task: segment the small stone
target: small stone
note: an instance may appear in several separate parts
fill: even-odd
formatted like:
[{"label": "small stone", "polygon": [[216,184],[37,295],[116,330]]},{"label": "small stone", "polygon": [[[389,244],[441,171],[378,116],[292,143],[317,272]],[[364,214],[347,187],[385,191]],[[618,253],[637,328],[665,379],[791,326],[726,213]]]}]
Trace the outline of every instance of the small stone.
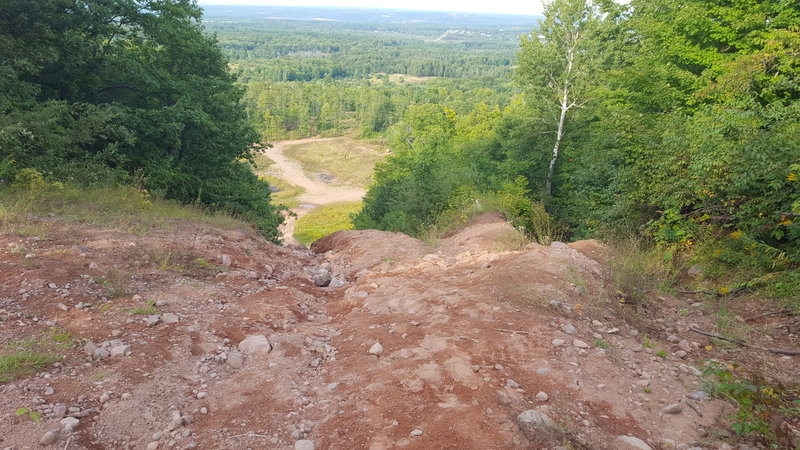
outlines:
[{"label": "small stone", "polygon": [[159,442],[154,441],[149,443],[148,443],[146,447],[146,450],[154,450],[158,449],[159,445]]},{"label": "small stone", "polygon": [[294,449],[297,450],[315,450],[315,444],[313,441],[309,440],[302,439],[300,440],[295,441]]},{"label": "small stone", "polygon": [[620,330],[621,329],[614,327],[616,328],[612,328],[607,331],[608,334],[614,334],[619,332]]},{"label": "small stone", "polygon": [[101,403],[105,403],[110,400],[110,398],[109,394],[105,393],[104,393],[99,396],[99,400]]},{"label": "small stone", "polygon": [[642,388],[647,387],[651,384],[650,380],[644,379],[646,380],[641,380],[636,383],[637,386]]},{"label": "small stone", "polygon": [[686,396],[686,397],[693,400],[700,401],[705,400],[707,397],[707,393],[703,391],[699,390],[689,392]]},{"label": "small stone", "polygon": [[671,343],[677,343],[679,340],[680,339],[676,336],[674,335],[670,335],[667,337],[667,341]]},{"label": "small stone", "polygon": [[196,396],[197,399],[203,399],[207,397],[209,395],[205,392],[201,392],[203,391],[199,392],[198,392]]},{"label": "small stone", "polygon": [[410,435],[414,437],[420,436],[424,434],[423,430],[417,429],[415,429],[411,431]]},{"label": "small stone", "polygon": [[179,318],[176,314],[172,313],[167,313],[162,316],[162,321],[166,324],[172,324],[177,323],[179,322]]},{"label": "small stone", "polygon": [[54,444],[59,438],[60,434],[60,430],[50,430],[45,433],[40,439],[39,444],[44,446],[48,446]]},{"label": "small stone", "polygon": [[53,408],[53,413],[55,418],[58,419],[63,417],[67,414],[68,410],[66,406],[62,404],[58,403],[60,404],[56,404]]},{"label": "small stone", "polygon": [[605,325],[601,322],[596,320],[592,320],[592,327],[597,329],[605,327],[603,326]]},{"label": "small stone", "polygon": [[165,300],[161,299],[155,302],[155,306],[158,307],[163,307],[167,305],[169,303]]},{"label": "small stone", "polygon": [[231,256],[224,253],[221,257],[222,264],[226,267],[231,267],[233,263],[233,260]]},{"label": "small stone", "polygon": [[551,369],[544,367],[540,368],[539,367],[536,371],[537,374],[540,375],[545,376],[543,375],[548,375],[552,372]]},{"label": "small stone", "polygon": [[226,359],[226,364],[232,368],[239,369],[243,367],[244,361],[244,355],[240,352],[228,352]]},{"label": "small stone", "polygon": [[551,432],[556,429],[556,424],[548,415],[536,410],[533,409],[524,411],[517,416],[518,422],[525,427],[544,433]]},{"label": "small stone", "polygon": [[368,352],[368,353],[376,355],[381,355],[384,350],[382,346],[379,342],[375,342],[371,347]]},{"label": "small stone", "polygon": [[689,342],[685,340],[681,340],[678,344],[679,349],[687,353],[689,353],[693,350]]},{"label": "small stone", "polygon": [[576,348],[584,349],[589,348],[589,345],[585,342],[581,340],[577,339],[576,339],[574,340],[573,341],[573,346],[578,347]]},{"label": "small stone", "polygon": [[132,300],[138,302],[142,300],[142,298],[139,294],[135,294],[132,296]]},{"label": "small stone", "polygon": [[683,409],[683,405],[680,403],[676,403],[664,407],[663,409],[662,407],[662,412],[666,414],[677,414],[681,413]]},{"label": "small stone", "polygon": [[79,419],[71,417],[68,417],[61,420],[60,423],[62,426],[64,431],[68,433],[72,431],[79,423]]},{"label": "small stone", "polygon": [[204,414],[208,414],[208,409],[205,407],[201,407],[200,409],[200,413],[206,415]]},{"label": "small stone", "polygon": [[153,441],[158,441],[162,439],[164,437],[165,433],[163,431],[160,431],[153,433],[152,437],[151,437]]},{"label": "small stone", "polygon": [[93,353],[94,358],[101,359],[106,358],[110,356],[110,352],[107,349],[103,348],[99,348],[95,349],[94,354]]},{"label": "small stone", "polygon": [[54,388],[49,386],[45,389],[44,395],[47,396],[49,396],[54,394]]},{"label": "small stone", "polygon": [[669,439],[661,439],[658,444],[658,448],[661,450],[670,450],[677,449],[677,445],[678,445],[676,441]]},{"label": "small stone", "polygon": [[571,324],[567,324],[562,327],[562,329],[563,331],[568,334],[573,335],[577,334],[577,329]]},{"label": "small stone", "polygon": [[499,371],[504,371],[505,369],[505,368],[501,363],[500,365],[499,363],[495,365],[494,368]]},{"label": "small stone", "polygon": [[338,383],[329,383],[327,387],[329,391],[332,391],[336,389],[338,385]]},{"label": "small stone", "polygon": [[272,350],[272,346],[268,339],[263,335],[251,335],[248,336],[238,344],[239,351],[245,355],[250,355],[261,354],[266,355]]},{"label": "small stone", "polygon": [[617,444],[616,448],[627,450],[652,450],[652,448],[646,443],[640,439],[632,436],[617,436],[615,440]]},{"label": "small stone", "polygon": [[562,339],[553,339],[551,343],[555,346],[563,346],[565,343],[566,342]]},{"label": "small stone", "polygon": [[128,345],[118,345],[113,347],[112,347],[110,351],[110,357],[124,356],[129,353],[130,346]]},{"label": "small stone", "polygon": [[144,319],[145,325],[148,327],[152,327],[158,324],[161,320],[161,315],[151,315]]},{"label": "small stone", "polygon": [[330,270],[320,270],[311,276],[311,280],[313,284],[319,287],[325,287],[329,286],[332,280],[332,274]]},{"label": "small stone", "polygon": [[95,351],[97,347],[93,342],[89,341],[83,346],[83,351],[88,355],[93,356]]},{"label": "small stone", "polygon": [[520,387],[520,385],[512,379],[507,379],[506,382],[506,386],[513,389],[516,389]]},{"label": "small stone", "polygon": [[682,350],[679,350],[675,352],[675,356],[682,359],[687,357],[688,356],[687,352]]},{"label": "small stone", "polygon": [[114,337],[119,337],[122,333],[122,331],[120,330],[112,330],[111,332],[111,336]]},{"label": "small stone", "polygon": [[99,269],[99,265],[95,262],[91,262],[88,266],[89,268],[94,270]]},{"label": "small stone", "polygon": [[549,397],[545,392],[538,392],[536,396],[537,400],[544,402],[548,401]]},{"label": "small stone", "polygon": [[124,393],[121,395],[121,399],[125,400],[130,398],[131,396],[132,398],[132,394],[128,393]]}]

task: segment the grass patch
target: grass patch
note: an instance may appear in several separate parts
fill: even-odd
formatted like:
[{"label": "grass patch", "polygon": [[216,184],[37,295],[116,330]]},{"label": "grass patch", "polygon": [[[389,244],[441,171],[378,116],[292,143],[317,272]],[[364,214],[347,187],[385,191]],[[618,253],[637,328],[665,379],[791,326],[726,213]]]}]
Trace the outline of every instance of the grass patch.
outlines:
[{"label": "grass patch", "polygon": [[44,353],[24,351],[19,351],[8,355],[0,356],[0,383],[10,382],[19,377],[34,373],[44,368],[49,364],[59,358],[55,353]]},{"label": "grass patch", "polygon": [[155,301],[151,300],[147,300],[145,306],[128,310],[128,312],[134,315],[145,315],[149,316],[158,314],[159,310],[155,303]]},{"label": "grass patch", "polygon": [[371,142],[357,141],[347,137],[342,137],[328,140],[286,145],[284,151],[285,155],[298,161],[309,177],[313,179],[315,174],[324,173],[337,177],[331,184],[365,187],[371,185],[375,163],[384,159],[385,152],[383,148]]},{"label": "grass patch", "polygon": [[300,186],[291,184],[280,178],[269,175],[260,176],[272,186],[278,187],[279,191],[277,192],[273,192],[270,197],[273,204],[280,205],[290,208],[294,208],[300,204],[299,197],[306,192],[306,189]]},{"label": "grass patch", "polygon": [[356,213],[362,208],[362,202],[342,202],[338,203],[333,203],[316,208],[306,215],[296,221],[294,237],[304,245],[308,245],[313,242],[336,231],[353,229],[353,225],[351,215]]},{"label": "grass patch", "polygon": [[175,201],[157,198],[142,190],[126,186],[76,186],[68,184],[51,183],[27,188],[0,188],[0,232],[17,232],[20,228],[39,235],[46,234],[52,216],[65,223],[84,223],[100,226],[118,228],[129,232],[141,234],[149,232],[154,228],[174,229],[178,223],[188,221],[225,229],[235,229],[250,228],[249,224],[222,213],[207,212],[200,208],[182,205]]},{"label": "grass patch", "polygon": [[678,271],[673,269],[672,257],[671,253],[656,248],[648,249],[640,239],[629,239],[613,244],[614,257],[610,260],[615,290],[621,304],[646,306],[652,297],[665,290],[674,284]]}]

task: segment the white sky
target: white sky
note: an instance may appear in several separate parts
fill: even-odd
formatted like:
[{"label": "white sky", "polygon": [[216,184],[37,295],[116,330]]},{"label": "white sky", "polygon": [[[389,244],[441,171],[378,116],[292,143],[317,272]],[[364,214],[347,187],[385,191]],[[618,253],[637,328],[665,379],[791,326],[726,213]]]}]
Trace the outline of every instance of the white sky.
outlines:
[{"label": "white sky", "polygon": [[336,6],[396,9],[429,10],[452,12],[482,12],[512,14],[536,15],[541,14],[542,8],[541,0],[401,0],[268,0],[198,0],[199,5],[270,5],[293,6]]}]

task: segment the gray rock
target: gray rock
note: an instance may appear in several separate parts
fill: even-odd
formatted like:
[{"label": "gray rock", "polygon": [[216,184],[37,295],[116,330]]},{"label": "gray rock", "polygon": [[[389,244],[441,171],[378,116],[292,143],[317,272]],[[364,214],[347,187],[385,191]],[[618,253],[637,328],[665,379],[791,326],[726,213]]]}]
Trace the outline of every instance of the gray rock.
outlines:
[{"label": "gray rock", "polygon": [[553,339],[551,343],[555,346],[563,346],[565,343],[566,342],[562,339]]},{"label": "gray rock", "polygon": [[146,326],[151,327],[157,325],[161,320],[161,315],[151,315],[144,319],[144,322]]},{"label": "gray rock", "polygon": [[577,339],[576,339],[574,340],[573,341],[573,346],[578,347],[576,348],[584,349],[589,348],[589,345],[585,342],[581,340]]},{"label": "gray rock", "polygon": [[68,410],[66,406],[62,404],[58,403],[53,408],[53,413],[55,418],[58,419],[63,417],[67,415]]},{"label": "gray rock", "polygon": [[539,375],[548,375],[552,372],[551,369],[544,367],[536,369],[536,373]]},{"label": "gray rock", "polygon": [[60,423],[65,431],[68,433],[72,431],[79,423],[79,419],[71,417],[68,417],[61,420]]},{"label": "gray rock", "polygon": [[328,270],[319,270],[313,274],[310,278],[315,285],[319,287],[326,287],[330,285],[332,280],[332,273]]},{"label": "gray rock", "polygon": [[83,346],[83,351],[88,355],[93,356],[95,351],[97,347],[93,342],[89,341]]},{"label": "gray rock", "polygon": [[680,403],[676,403],[674,404],[668,405],[663,408],[662,407],[662,412],[666,414],[678,414],[682,412],[683,410],[683,405]]},{"label": "gray rock", "polygon": [[379,342],[375,342],[368,351],[368,353],[376,355],[378,355],[382,354],[384,350],[382,346]]},{"label": "gray rock", "polygon": [[209,395],[205,392],[201,392],[203,391],[199,392],[198,392],[196,396],[197,399],[203,399],[207,397]]},{"label": "gray rock", "polygon": [[44,446],[48,446],[54,444],[59,439],[60,435],[60,430],[50,430],[45,433],[40,439],[39,444]]},{"label": "gray rock", "polygon": [[99,398],[100,403],[105,403],[110,400],[110,395],[106,393],[104,393],[100,395]]},{"label": "gray rock", "polygon": [[512,379],[507,379],[506,384],[506,386],[510,388],[515,389],[520,387],[520,385]]},{"label": "gray rock", "polygon": [[125,356],[128,352],[129,354],[130,346],[128,345],[119,345],[111,348],[110,352],[110,356],[112,357],[121,356]]},{"label": "gray rock", "polygon": [[544,402],[548,401],[549,397],[545,392],[538,392],[536,396],[537,400]]},{"label": "gray rock", "polygon": [[94,358],[101,359],[106,358],[110,356],[110,353],[107,349],[103,348],[99,348],[95,349],[93,354]]},{"label": "gray rock", "polygon": [[309,440],[302,439],[296,441],[294,447],[295,450],[315,450],[315,444],[313,441]]},{"label": "gray rock", "polygon": [[671,343],[677,343],[679,340],[680,339],[676,336],[674,335],[670,335],[667,337],[667,341]]},{"label": "gray rock", "polygon": [[261,354],[266,355],[272,350],[272,346],[268,339],[263,335],[251,335],[248,336],[238,344],[239,351],[245,355],[252,355]]},{"label": "gray rock", "polygon": [[577,334],[577,329],[571,324],[567,324],[562,327],[562,329],[563,331],[568,334],[573,335]]},{"label": "gray rock", "polygon": [[222,264],[226,267],[231,267],[233,263],[233,260],[231,256],[224,253],[221,257]]},{"label": "gray rock", "polygon": [[239,369],[243,367],[244,361],[244,355],[240,352],[234,352],[236,351],[227,353],[226,364],[231,367],[235,369]]},{"label": "gray rock", "polygon": [[165,324],[172,324],[177,323],[179,322],[179,318],[176,314],[172,313],[167,313],[163,315],[162,320]]},{"label": "gray rock", "polygon": [[700,401],[705,400],[707,397],[707,393],[703,391],[699,390],[689,392],[686,396],[686,397],[693,400]]},{"label": "gray rock", "polygon": [[45,390],[44,395],[46,396],[53,395],[54,393],[54,388],[48,386]]},{"label": "gray rock", "polygon": [[547,415],[537,410],[532,409],[524,411],[517,416],[517,420],[520,424],[522,426],[526,428],[544,433],[554,431],[557,427],[555,422]]},{"label": "gray rock", "polygon": [[420,436],[424,434],[423,430],[419,429],[413,429],[415,430],[411,431],[410,435],[414,437]]},{"label": "gray rock", "polygon": [[336,389],[338,385],[338,383],[329,383],[327,387],[329,391],[332,391]]},{"label": "gray rock", "polygon": [[159,442],[154,441],[154,442],[147,443],[146,450],[156,450],[159,446]]},{"label": "gray rock", "polygon": [[685,340],[681,340],[677,345],[678,345],[679,349],[687,353],[689,353],[693,350],[689,342]]},{"label": "gray rock", "polygon": [[649,445],[640,439],[632,436],[616,436],[615,443],[617,444],[616,448],[623,450],[654,450]]}]

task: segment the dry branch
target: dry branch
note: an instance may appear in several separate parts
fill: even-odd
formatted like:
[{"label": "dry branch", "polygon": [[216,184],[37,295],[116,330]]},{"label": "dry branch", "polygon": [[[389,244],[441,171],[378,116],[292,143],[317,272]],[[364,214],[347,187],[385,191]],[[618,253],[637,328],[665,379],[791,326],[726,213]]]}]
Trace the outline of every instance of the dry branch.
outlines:
[{"label": "dry branch", "polygon": [[777,349],[772,349],[751,344],[749,344],[742,340],[729,338],[719,335],[707,332],[693,328],[690,328],[690,331],[706,336],[730,342],[746,347],[765,351],[773,353],[785,355],[796,356],[800,355],[800,351]]}]

